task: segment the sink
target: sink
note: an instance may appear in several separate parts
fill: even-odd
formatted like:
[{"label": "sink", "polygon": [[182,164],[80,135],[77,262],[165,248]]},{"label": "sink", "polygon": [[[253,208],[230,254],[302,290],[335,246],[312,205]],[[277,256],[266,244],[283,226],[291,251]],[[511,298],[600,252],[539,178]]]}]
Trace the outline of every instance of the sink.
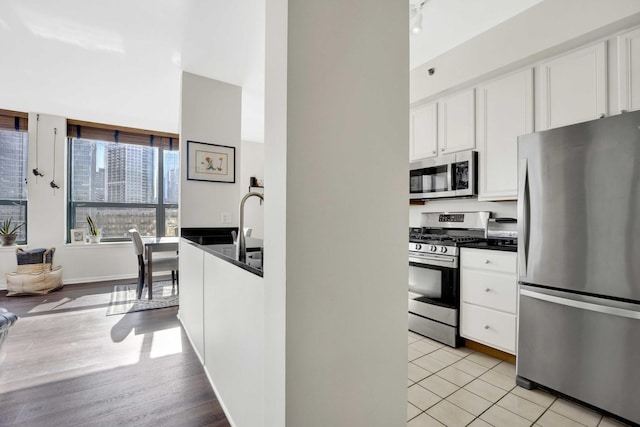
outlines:
[{"label": "sink", "polygon": [[257,251],[247,252],[246,259],[246,264],[251,267],[262,270],[263,258],[263,253],[262,249]]}]

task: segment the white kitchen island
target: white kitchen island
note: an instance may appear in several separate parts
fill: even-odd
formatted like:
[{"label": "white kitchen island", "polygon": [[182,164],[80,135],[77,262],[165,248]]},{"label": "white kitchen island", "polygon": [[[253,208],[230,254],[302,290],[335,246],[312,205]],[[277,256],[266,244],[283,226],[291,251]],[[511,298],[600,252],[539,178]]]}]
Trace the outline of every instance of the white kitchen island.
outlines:
[{"label": "white kitchen island", "polygon": [[264,426],[264,278],[215,255],[205,247],[182,238],[180,244],[180,299],[179,318],[194,348],[202,361],[207,375],[231,423],[240,426]]}]

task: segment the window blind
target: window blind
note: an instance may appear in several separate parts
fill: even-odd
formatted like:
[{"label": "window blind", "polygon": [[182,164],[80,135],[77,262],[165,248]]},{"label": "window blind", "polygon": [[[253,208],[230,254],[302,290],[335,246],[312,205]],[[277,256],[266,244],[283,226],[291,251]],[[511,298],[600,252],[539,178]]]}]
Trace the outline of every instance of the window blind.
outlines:
[{"label": "window blind", "polygon": [[23,131],[28,131],[28,113],[16,112],[17,111],[4,110],[0,109],[0,130]]},{"label": "window blind", "polygon": [[70,137],[122,143],[155,147],[160,147],[166,150],[179,150],[179,138],[177,134],[124,127],[67,119],[67,136]]}]

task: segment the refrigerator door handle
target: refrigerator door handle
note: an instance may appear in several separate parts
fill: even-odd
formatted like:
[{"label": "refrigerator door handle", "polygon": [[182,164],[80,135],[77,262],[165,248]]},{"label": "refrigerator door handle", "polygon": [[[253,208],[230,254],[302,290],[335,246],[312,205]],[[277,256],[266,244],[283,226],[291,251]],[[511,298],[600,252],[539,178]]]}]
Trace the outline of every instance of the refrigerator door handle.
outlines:
[{"label": "refrigerator door handle", "polygon": [[544,293],[521,289],[520,292],[521,295],[540,300],[571,307],[606,314],[633,319],[640,320],[640,312],[638,311],[598,304],[555,296]]},{"label": "refrigerator door handle", "polygon": [[527,277],[527,267],[529,236],[529,221],[530,211],[529,194],[528,171],[528,162],[526,158],[522,158],[519,163],[518,196],[518,232],[519,236],[518,243],[518,271],[520,277]]}]

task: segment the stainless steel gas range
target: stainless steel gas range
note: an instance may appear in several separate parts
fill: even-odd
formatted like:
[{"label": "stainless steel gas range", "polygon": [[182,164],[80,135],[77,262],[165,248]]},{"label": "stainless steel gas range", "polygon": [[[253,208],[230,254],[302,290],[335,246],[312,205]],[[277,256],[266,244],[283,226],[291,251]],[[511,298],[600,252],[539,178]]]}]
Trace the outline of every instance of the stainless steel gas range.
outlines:
[{"label": "stainless steel gas range", "polygon": [[460,337],[458,328],[459,320],[460,294],[459,271],[459,246],[463,243],[479,241],[484,239],[490,212],[455,212],[453,213],[423,213],[421,219],[422,227],[409,229],[409,329],[415,332],[454,347],[461,345],[463,341]]}]

